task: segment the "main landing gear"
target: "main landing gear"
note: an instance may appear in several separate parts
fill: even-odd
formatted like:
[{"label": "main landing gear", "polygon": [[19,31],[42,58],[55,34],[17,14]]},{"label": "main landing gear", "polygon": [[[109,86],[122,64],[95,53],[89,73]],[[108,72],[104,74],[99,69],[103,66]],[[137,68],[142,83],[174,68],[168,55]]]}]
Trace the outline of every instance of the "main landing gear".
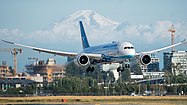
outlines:
[{"label": "main landing gear", "polygon": [[117,72],[122,72],[126,69],[129,69],[130,67],[130,59],[128,60],[126,60],[120,64],[121,65],[117,68]]},{"label": "main landing gear", "polygon": [[122,72],[126,69],[123,67],[118,67],[117,70],[117,72]]},{"label": "main landing gear", "polygon": [[88,73],[89,71],[92,72],[94,71],[94,67],[89,66],[86,70]]}]

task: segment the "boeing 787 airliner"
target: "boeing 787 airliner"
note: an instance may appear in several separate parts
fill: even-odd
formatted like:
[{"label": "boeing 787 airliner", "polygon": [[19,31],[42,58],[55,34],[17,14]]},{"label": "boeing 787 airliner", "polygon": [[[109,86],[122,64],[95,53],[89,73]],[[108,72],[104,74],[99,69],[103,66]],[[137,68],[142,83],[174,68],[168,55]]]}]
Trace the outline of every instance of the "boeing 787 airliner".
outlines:
[{"label": "boeing 787 airliner", "polygon": [[[114,42],[107,44],[95,46],[90,46],[83,26],[82,21],[79,22],[80,26],[81,38],[82,43],[83,51],[78,53],[70,52],[65,52],[53,50],[46,49],[35,47],[25,45],[12,42],[4,40],[1,40],[4,42],[15,45],[23,47],[30,48],[36,51],[42,52],[49,53],[62,56],[74,57],[74,63],[82,67],[86,67],[86,71],[89,72],[89,71],[93,72],[94,70],[94,65],[99,63],[99,64],[118,63],[122,64],[124,62],[129,62],[132,58],[136,58],[137,59],[144,65],[146,65],[150,63],[151,61],[150,53],[155,53],[172,47],[180,45],[186,43],[186,41],[184,40],[180,42],[173,45],[150,51],[138,53],[136,53],[135,48],[131,43],[127,42]],[[121,66],[117,68],[118,73],[120,71],[124,71],[124,68],[128,68],[130,67],[130,63],[126,63],[125,65],[119,65]]]}]

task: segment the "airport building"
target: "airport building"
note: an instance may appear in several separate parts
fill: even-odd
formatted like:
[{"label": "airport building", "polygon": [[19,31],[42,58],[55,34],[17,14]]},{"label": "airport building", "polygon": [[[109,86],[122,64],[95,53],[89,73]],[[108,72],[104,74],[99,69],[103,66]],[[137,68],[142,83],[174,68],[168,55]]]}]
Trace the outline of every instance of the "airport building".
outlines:
[{"label": "airport building", "polygon": [[168,71],[174,75],[177,75],[182,74],[187,75],[187,51],[175,51],[173,52],[165,52],[164,55],[164,70],[167,71]]}]

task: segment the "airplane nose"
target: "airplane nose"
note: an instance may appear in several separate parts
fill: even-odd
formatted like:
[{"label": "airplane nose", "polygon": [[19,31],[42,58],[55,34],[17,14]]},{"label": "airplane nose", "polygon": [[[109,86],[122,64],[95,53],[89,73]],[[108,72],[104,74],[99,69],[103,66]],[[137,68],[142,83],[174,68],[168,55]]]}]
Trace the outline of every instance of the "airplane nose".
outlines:
[{"label": "airplane nose", "polygon": [[129,56],[133,56],[132,57],[135,55],[135,51],[134,47],[131,43],[127,42],[123,42],[125,43],[120,43],[119,50],[121,53],[121,54]]},{"label": "airplane nose", "polygon": [[127,49],[129,50],[125,49],[124,49],[122,53],[123,55],[134,56],[135,54],[135,49]]},{"label": "airplane nose", "polygon": [[131,53],[134,57],[135,53],[135,49],[132,49],[132,53]]}]

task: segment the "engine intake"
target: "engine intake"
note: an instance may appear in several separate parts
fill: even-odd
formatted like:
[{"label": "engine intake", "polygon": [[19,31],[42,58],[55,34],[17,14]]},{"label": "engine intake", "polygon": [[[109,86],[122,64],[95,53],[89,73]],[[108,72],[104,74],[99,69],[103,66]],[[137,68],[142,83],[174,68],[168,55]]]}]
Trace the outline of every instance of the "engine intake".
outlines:
[{"label": "engine intake", "polygon": [[151,61],[151,57],[148,55],[142,55],[140,59],[141,63],[144,65],[146,65],[150,63]]},{"label": "engine intake", "polygon": [[74,63],[78,65],[79,66],[86,66],[90,64],[90,62],[89,57],[83,54],[79,54],[79,56],[78,54],[74,60]]}]

